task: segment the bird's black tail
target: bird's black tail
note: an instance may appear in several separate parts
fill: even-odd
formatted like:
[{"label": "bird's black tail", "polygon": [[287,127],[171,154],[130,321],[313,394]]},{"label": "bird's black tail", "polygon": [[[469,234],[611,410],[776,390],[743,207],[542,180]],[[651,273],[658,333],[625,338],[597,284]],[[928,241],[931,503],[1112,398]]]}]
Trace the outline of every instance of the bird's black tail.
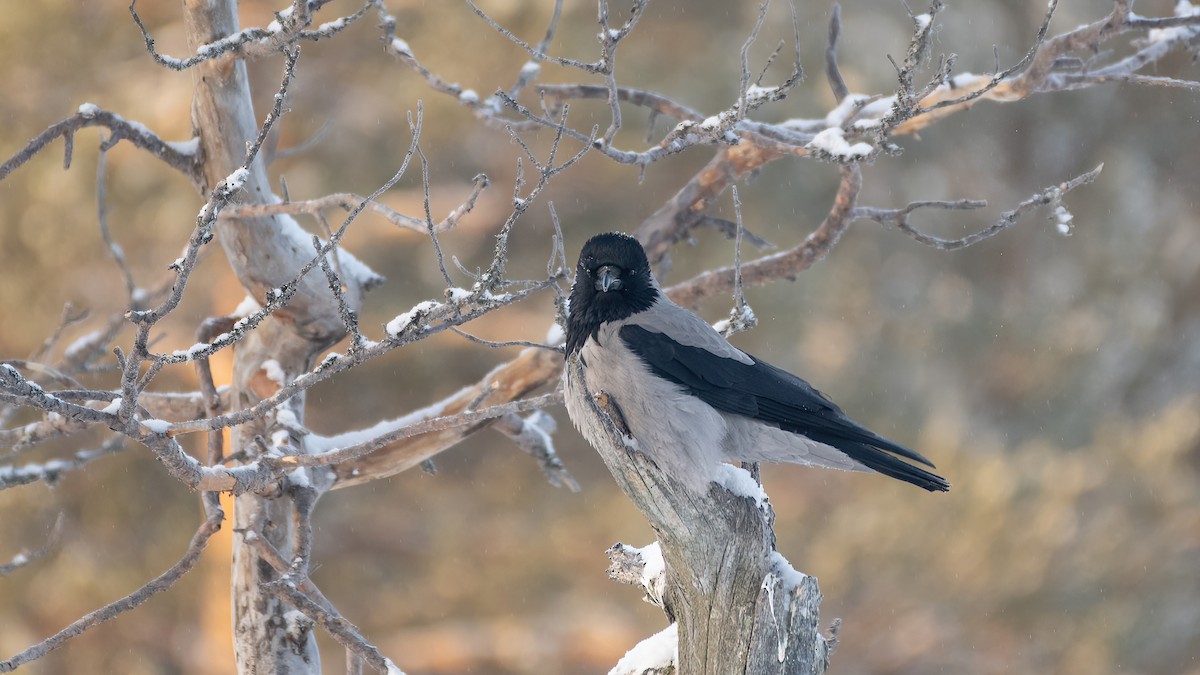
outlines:
[{"label": "bird's black tail", "polygon": [[910,464],[883,450],[863,443],[847,442],[842,441],[835,446],[856,461],[880,473],[912,484],[930,491],[949,491],[949,482],[944,478],[916,466]]}]

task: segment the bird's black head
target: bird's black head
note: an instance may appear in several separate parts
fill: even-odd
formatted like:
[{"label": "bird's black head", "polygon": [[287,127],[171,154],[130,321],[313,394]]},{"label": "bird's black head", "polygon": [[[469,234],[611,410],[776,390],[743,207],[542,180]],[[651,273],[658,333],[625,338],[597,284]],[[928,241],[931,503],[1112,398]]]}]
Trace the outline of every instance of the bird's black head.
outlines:
[{"label": "bird's black head", "polygon": [[653,279],[644,249],[636,238],[622,233],[614,232],[595,236],[585,243],[580,253],[575,280],[570,296],[570,312],[567,324],[566,348],[568,355],[582,348],[588,337],[596,334],[603,323],[620,320],[647,309],[656,301],[660,293]]}]

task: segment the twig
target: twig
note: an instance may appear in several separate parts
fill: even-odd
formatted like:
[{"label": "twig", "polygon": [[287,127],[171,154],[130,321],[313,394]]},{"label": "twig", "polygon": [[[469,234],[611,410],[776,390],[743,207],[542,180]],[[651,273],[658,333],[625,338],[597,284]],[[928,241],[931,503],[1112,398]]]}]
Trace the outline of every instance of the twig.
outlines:
[{"label": "twig", "polygon": [[175,71],[186,70],[206,61],[224,57],[248,59],[285,51],[299,39],[316,41],[333,36],[363,16],[377,2],[369,1],[355,13],[321,25],[315,30],[306,30],[311,24],[311,18],[304,3],[296,3],[302,11],[276,15],[283,21],[276,20],[267,28],[251,27],[199,47],[194,55],[185,59],[163,55],[155,49],[155,40],[135,10],[136,0],[130,3],[129,10],[143,37],[147,50],[156,63]]},{"label": "twig", "polygon": [[123,436],[114,436],[103,443],[99,448],[79,451],[66,460],[52,460],[38,464],[30,464],[22,466],[0,465],[0,490],[41,481],[53,486],[65,474],[83,467],[95,460],[120,452],[125,449]]},{"label": "twig", "polygon": [[757,323],[757,319],[753,311],[747,303],[744,294],[742,274],[742,264],[741,247],[743,227],[740,200],[736,186],[731,186],[736,220],[735,258],[734,267],[733,306],[721,332],[726,337],[753,328]]},{"label": "twig", "polygon": [[116,137],[115,136],[106,141],[102,141],[97,161],[96,195],[97,205],[97,217],[102,238],[119,269],[126,285],[130,308],[138,309],[137,287],[122,249],[112,238],[108,224],[108,208],[107,204],[105,171],[107,151],[112,145]]},{"label": "twig", "polygon": [[[535,79],[540,71],[540,58],[535,56],[524,65],[519,72],[517,80],[507,93],[510,98],[517,98],[522,89]],[[554,37],[561,14],[564,0],[556,0],[552,15],[544,37],[534,49],[540,53],[545,53]]]},{"label": "twig", "polygon": [[957,239],[945,239],[924,233],[911,226],[908,215],[921,208],[932,208],[948,210],[974,209],[986,203],[963,200],[954,202],[940,201],[923,201],[911,203],[903,208],[890,210],[867,207],[857,207],[851,217],[857,219],[864,218],[873,220],[883,225],[891,225],[920,243],[944,251],[956,250],[970,246],[992,237],[1015,224],[1021,217],[1038,207],[1057,204],[1066,193],[1094,181],[1103,169],[1101,165],[1094,169],[1056,186],[1052,186],[1040,191],[1011,210],[1004,212],[996,222],[983,230]]},{"label": "twig", "polygon": [[837,59],[837,49],[839,41],[841,28],[841,12],[840,3],[836,2],[832,5],[828,34],[828,40],[826,50],[826,74],[836,102],[840,104],[849,94],[849,90],[841,74]]},{"label": "twig", "polygon": [[510,31],[502,26],[477,6],[473,0],[466,0],[468,4],[476,14],[495,30],[515,44],[525,50],[530,56],[539,61],[546,60],[564,66],[577,68],[593,74],[602,74],[604,70],[604,63],[591,64],[567,58],[551,56],[537,49],[533,46],[517,37]]},{"label": "twig", "polygon": [[572,492],[580,492],[580,486],[565,467],[555,450],[551,435],[557,429],[554,419],[542,410],[538,410],[524,418],[514,412],[499,418],[492,426],[496,430],[510,439],[523,451],[529,454],[537,460],[540,468],[550,484],[556,487],[565,487]]},{"label": "twig", "polygon": [[[758,259],[742,265],[743,284],[761,285],[780,279],[794,279],[797,274],[823,258],[838,241],[848,226],[862,183],[861,168],[856,165],[848,165],[840,168],[842,179],[833,206],[823,222],[797,247]],[[676,302],[685,306],[694,306],[703,298],[727,292],[733,289],[737,271],[733,266],[704,272],[690,280],[666,289],[667,294]]]},{"label": "twig", "polygon": [[475,284],[475,292],[489,291],[493,292],[499,289],[504,278],[507,256],[507,245],[509,236],[516,222],[554,176],[571,167],[583,157],[593,146],[598,127],[594,127],[586,143],[573,157],[562,163],[556,165],[554,161],[563,136],[568,130],[566,122],[570,107],[564,106],[560,114],[559,122],[555,125],[556,133],[547,160],[544,164],[538,160],[529,147],[513,131],[512,136],[525,150],[527,155],[538,170],[539,179],[527,195],[522,196],[520,191],[524,183],[523,166],[518,157],[517,176],[514,186],[513,208],[498,232],[492,260],[488,268]]},{"label": "twig", "polygon": [[479,337],[466,332],[456,327],[452,327],[451,331],[467,339],[472,342],[486,346],[490,348],[528,347],[551,350],[549,351],[561,352],[563,348],[536,342],[524,340],[494,341]]},{"label": "twig", "polygon": [[376,647],[369,642],[357,631],[356,627],[339,614],[331,613],[299,590],[290,578],[283,577],[277,580],[263,584],[263,588],[288,603],[327,631],[333,639],[347,649],[352,651],[381,673],[395,673],[400,671],[391,661],[382,655]]},{"label": "twig", "polygon": [[[65,520],[65,512],[60,512],[57,517],[44,543],[37,549],[32,551],[24,550],[7,563],[0,566],[0,577],[6,576],[17,570],[33,563],[49,554],[57,545],[61,537]],[[0,481],[2,481],[2,472],[0,472]]]},{"label": "twig", "polygon": [[169,434],[174,435],[221,429],[246,423],[260,418],[285,401],[332,376],[405,345],[455,326],[463,324],[496,309],[522,300],[545,287],[552,285],[552,281],[544,281],[519,292],[510,294],[504,299],[490,299],[480,298],[470,301],[468,308],[460,307],[454,314],[437,312],[426,316],[424,320],[411,322],[412,329],[382,342],[371,343],[356,355],[330,355],[312,370],[297,377],[271,396],[260,401],[254,405],[206,420],[195,420],[173,424],[168,429]]},{"label": "twig", "polygon": [[[681,121],[688,120],[699,122],[706,117],[699,112],[660,94],[641,89],[626,87],[618,87],[617,92],[620,101],[647,108],[659,114],[669,116]],[[607,98],[610,91],[607,86],[583,84],[539,84],[536,89],[557,107],[563,101],[570,99],[590,99]]]},{"label": "twig", "polygon": [[[322,254],[323,245],[319,237],[313,236],[312,242],[313,247],[317,253],[320,266],[327,279],[328,286],[337,303],[339,314],[345,327],[351,338],[350,353],[356,353],[362,349],[365,342],[365,339],[359,329],[357,313],[349,305],[345,296],[342,282],[338,273],[334,271],[327,256]],[[332,254],[336,255],[338,249],[334,249]]]},{"label": "twig", "polygon": [[[195,358],[194,365],[203,401],[204,413],[205,417],[213,417],[223,412],[223,404],[214,382],[208,357]],[[197,331],[197,340],[202,343],[210,342],[216,337],[233,329],[236,320],[228,315],[219,317],[211,317],[202,322]],[[207,445],[209,466],[219,464],[224,458],[223,432],[219,431],[209,432]]]},{"label": "twig", "polygon": [[49,127],[33,139],[0,166],[0,181],[28,161],[51,142],[61,136],[67,140],[67,149],[64,156],[64,168],[69,168],[71,162],[74,134],[80,129],[93,126],[101,126],[109,129],[112,135],[107,143],[114,143],[118,140],[126,140],[180,172],[195,185],[203,185],[203,178],[197,156],[195,140],[184,143],[170,143],[162,140],[142,124],[126,120],[119,115],[101,109],[93,104],[84,103],[75,114]]},{"label": "twig", "polygon": [[206,517],[192,538],[183,557],[166,571],[129,595],[90,613],[48,638],[5,661],[0,661],[0,672],[10,672],[22,665],[42,657],[71,639],[98,625],[138,606],[154,595],[170,589],[178,580],[194,568],[209,540],[220,528],[224,515],[216,494],[205,494],[203,501]]},{"label": "twig", "polygon": [[[437,230],[432,217],[430,193],[429,162],[419,143],[414,142],[417,154],[420,160],[423,194],[423,205],[425,216],[425,229],[432,243],[439,269],[447,288],[452,288],[454,284],[446,267],[444,254],[437,234]],[[415,125],[410,112],[407,119],[410,130],[415,138],[419,137],[418,131],[423,110],[420,102],[418,102],[418,120]]]}]

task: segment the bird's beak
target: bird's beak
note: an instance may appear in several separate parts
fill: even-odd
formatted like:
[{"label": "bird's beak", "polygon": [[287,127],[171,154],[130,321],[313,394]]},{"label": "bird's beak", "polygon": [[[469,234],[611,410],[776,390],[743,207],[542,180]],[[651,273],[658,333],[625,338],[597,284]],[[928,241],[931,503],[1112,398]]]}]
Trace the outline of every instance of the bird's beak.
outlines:
[{"label": "bird's beak", "polygon": [[597,291],[606,292],[613,290],[620,290],[622,286],[622,282],[619,269],[611,265],[604,265],[597,270],[596,275],[595,287]]}]

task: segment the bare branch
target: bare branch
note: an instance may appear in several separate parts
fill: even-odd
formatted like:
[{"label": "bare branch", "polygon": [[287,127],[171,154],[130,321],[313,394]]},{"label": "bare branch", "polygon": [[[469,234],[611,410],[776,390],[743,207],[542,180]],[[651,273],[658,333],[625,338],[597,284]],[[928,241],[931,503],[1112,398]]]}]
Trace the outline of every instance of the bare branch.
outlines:
[{"label": "bare branch", "polygon": [[108,226],[108,213],[106,189],[105,169],[107,152],[115,140],[115,136],[107,141],[102,141],[97,162],[97,216],[102,238],[119,269],[125,282],[130,308],[137,308],[137,287],[125,257],[123,250],[112,238]]},{"label": "bare branch", "polygon": [[[697,111],[660,94],[636,88],[618,87],[617,92],[620,101],[647,108],[659,114],[666,115],[679,120],[690,120],[698,122],[706,117]],[[536,89],[551,105],[551,110],[557,109],[564,101],[572,99],[591,99],[608,98],[610,90],[606,86],[582,84],[539,84]]]},{"label": "bare branch", "polygon": [[299,376],[279,389],[274,395],[264,398],[253,406],[208,419],[172,424],[167,431],[172,435],[208,431],[244,424],[262,418],[280,404],[335,374],[346,371],[364,362],[389,352],[394,349],[475,319],[489,312],[520,301],[553,283],[549,281],[539,282],[527,289],[506,295],[503,299],[480,297],[466,300],[450,308],[437,302],[437,309],[405,322],[403,328],[383,342],[371,343],[358,353],[343,356],[332,353],[312,370]]},{"label": "bare branch", "polygon": [[[136,0],[132,1],[129,10],[143,37],[147,50],[157,64],[176,71],[186,70],[206,61],[222,58],[255,58],[283,51],[300,39],[315,41],[331,37],[340,32],[364,15],[368,9],[377,4],[374,0],[370,0],[356,12],[321,25],[315,30],[306,30],[311,24],[312,18],[307,11],[294,12],[290,9],[277,13],[277,19],[266,28],[248,28],[210,43],[201,45],[193,56],[182,59],[161,54],[155,48],[155,40],[135,10]],[[306,9],[305,3],[299,3],[295,6]]]},{"label": "bare branch", "polygon": [[[9,562],[0,566],[0,577],[6,576],[17,570],[33,563],[49,554],[57,545],[60,540],[65,520],[65,513],[60,511],[45,542],[38,549],[31,551],[27,549],[18,554]],[[0,469],[0,490],[4,485],[2,468]]]},{"label": "bare branch", "polygon": [[510,31],[502,26],[488,15],[471,0],[466,0],[474,12],[491,27],[509,40],[529,53],[535,60],[540,61],[544,60],[564,66],[577,68],[595,74],[603,74],[606,66],[603,62],[591,64],[567,58],[550,56],[517,37]]},{"label": "bare branch", "polygon": [[523,451],[535,458],[550,484],[556,487],[566,487],[573,492],[580,492],[580,486],[565,467],[555,450],[551,436],[556,430],[555,420],[544,410],[540,409],[523,418],[515,413],[504,415],[493,424],[493,428],[509,438]]},{"label": "bare branch", "polygon": [[[987,203],[964,200],[955,202],[935,201],[912,202],[904,208],[887,210],[868,207],[856,207],[852,215],[853,219],[867,218],[884,225],[891,225],[920,243],[945,251],[958,250],[992,237],[1015,224],[1022,216],[1037,208],[1049,205],[1058,206],[1065,210],[1056,215],[1062,224],[1070,223],[1069,213],[1059,205],[1063,196],[1078,187],[1091,183],[1097,178],[1104,166],[1100,166],[1061,184],[1044,189],[1021,203],[1014,209],[1003,213],[999,220],[983,230],[957,239],[946,239],[920,232],[909,223],[909,215],[920,208],[933,208],[947,210],[971,209],[978,208]],[[1064,233],[1069,233],[1069,227]]]},{"label": "bare branch", "polygon": [[826,50],[826,74],[836,102],[841,103],[850,92],[841,74],[837,61],[837,50],[841,28],[841,12],[840,3],[836,2],[832,5],[828,35],[828,40]]},{"label": "bare branch", "polygon": [[394,673],[400,670],[385,657],[357,631],[356,627],[339,614],[329,612],[298,589],[294,581],[285,576],[277,580],[263,584],[266,590],[288,603],[314,622],[322,627],[342,646],[352,651],[381,673]]},{"label": "bare branch", "polygon": [[[862,184],[861,169],[856,165],[841,167],[842,179],[833,206],[823,222],[800,245],[789,250],[763,257],[742,265],[743,284],[760,285],[781,279],[794,279],[797,274],[822,259],[838,241],[850,223],[856,200]],[[701,299],[729,292],[733,289],[737,272],[733,266],[704,272],[690,280],[666,289],[668,296],[677,303],[686,306],[695,306]]]},{"label": "bare branch", "polygon": [[129,595],[92,612],[50,637],[5,661],[0,661],[0,672],[10,672],[23,665],[41,657],[91,628],[115,617],[138,606],[154,595],[170,589],[177,581],[193,569],[211,538],[220,528],[224,515],[215,494],[207,494],[202,497],[206,518],[192,538],[183,557],[166,571]]},{"label": "bare branch", "polygon": [[112,134],[106,145],[111,145],[120,140],[124,140],[149,153],[181,173],[195,185],[201,185],[203,180],[197,159],[197,148],[196,139],[181,143],[165,142],[139,122],[126,120],[117,114],[105,111],[90,103],[82,104],[77,113],[51,126],[26,144],[24,148],[0,165],[0,180],[4,179],[13,171],[24,164],[51,142],[61,136],[67,140],[68,146],[64,159],[64,168],[69,168],[74,134],[80,129],[93,126],[107,127]]}]

